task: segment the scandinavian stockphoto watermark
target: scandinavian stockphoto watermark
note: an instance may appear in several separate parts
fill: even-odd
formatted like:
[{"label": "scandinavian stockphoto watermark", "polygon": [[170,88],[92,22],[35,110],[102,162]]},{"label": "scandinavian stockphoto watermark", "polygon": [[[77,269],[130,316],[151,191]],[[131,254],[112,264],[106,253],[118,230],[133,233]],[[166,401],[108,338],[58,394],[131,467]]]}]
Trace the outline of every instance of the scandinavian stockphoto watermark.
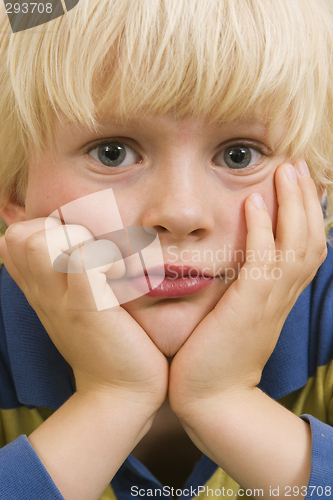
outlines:
[{"label": "scandinavian stockphoto watermark", "polygon": [[72,9],[78,4],[80,0],[37,0],[37,2],[33,2],[22,0],[14,2],[8,2],[4,0],[5,9],[11,25],[12,31],[14,33],[27,30],[47,23],[63,15]]},{"label": "scandinavian stockphoto watermark", "polygon": [[[296,262],[296,253],[294,249],[284,251],[273,248],[271,244],[265,250],[253,249],[248,250],[236,249],[229,245],[224,244],[214,252],[212,249],[205,249],[201,250],[197,249],[180,249],[175,245],[167,247],[165,258],[168,263],[166,266],[166,271],[169,279],[185,278],[185,277],[209,279],[212,277],[218,277],[226,283],[230,283],[238,277],[255,280],[263,279],[267,280],[271,278],[275,280],[281,279],[283,273],[278,264],[284,262]],[[181,261],[184,271],[176,272],[173,265]],[[245,262],[253,264],[249,268],[243,265]]]}]

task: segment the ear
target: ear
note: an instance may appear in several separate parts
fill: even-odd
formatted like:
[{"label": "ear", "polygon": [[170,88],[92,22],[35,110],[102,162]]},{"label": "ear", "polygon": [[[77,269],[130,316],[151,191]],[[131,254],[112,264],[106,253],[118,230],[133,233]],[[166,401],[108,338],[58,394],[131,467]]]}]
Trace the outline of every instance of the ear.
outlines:
[{"label": "ear", "polygon": [[25,208],[26,207],[23,207],[14,202],[10,201],[9,201],[4,204],[5,205],[0,205],[0,215],[7,225],[8,226],[16,222],[26,221]]}]

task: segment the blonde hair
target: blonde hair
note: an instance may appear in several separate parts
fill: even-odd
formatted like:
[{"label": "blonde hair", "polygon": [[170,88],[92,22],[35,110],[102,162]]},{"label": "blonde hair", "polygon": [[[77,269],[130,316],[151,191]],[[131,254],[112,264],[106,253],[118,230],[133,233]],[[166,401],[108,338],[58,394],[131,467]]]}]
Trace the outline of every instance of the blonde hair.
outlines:
[{"label": "blonde hair", "polygon": [[260,110],[272,131],[283,121],[285,133],[278,149],[288,151],[292,159],[302,157],[307,161],[313,178],[318,186],[322,185],[327,192],[326,227],[333,225],[333,69],[333,0],[81,0],[77,6],[61,17],[41,26],[12,34],[4,7],[0,8],[0,135],[1,159],[0,180],[2,201],[10,198],[23,205],[27,180],[29,159],[33,153],[53,144],[53,128],[55,118],[85,125],[93,131],[107,104],[112,103],[113,112],[122,120],[135,112],[162,114],[172,113],[175,117],[204,116],[215,122],[225,122]]}]

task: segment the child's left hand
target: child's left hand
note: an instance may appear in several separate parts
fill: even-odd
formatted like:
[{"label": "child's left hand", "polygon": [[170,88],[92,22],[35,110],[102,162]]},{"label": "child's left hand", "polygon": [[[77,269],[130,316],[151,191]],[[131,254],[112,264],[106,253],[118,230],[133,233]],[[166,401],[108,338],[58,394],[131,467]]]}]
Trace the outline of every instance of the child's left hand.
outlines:
[{"label": "child's left hand", "polygon": [[[214,449],[214,435],[211,442],[206,437],[210,432],[205,426],[214,428],[214,420],[218,419],[223,427],[223,419],[234,418],[233,405],[238,411],[250,413],[251,403],[261,406],[262,397],[268,398],[256,387],[260,380],[263,369],[276,344],[283,325],[298,296],[312,280],[318,268],[325,259],[327,251],[322,213],[315,185],[310,177],[297,173],[297,183],[290,181],[286,175],[285,165],[280,165],[276,172],[275,178],[278,206],[278,215],[275,242],[270,217],[266,209],[255,208],[249,196],[245,202],[245,213],[248,232],[246,242],[246,250],[251,252],[251,261],[246,261],[238,276],[219,301],[214,309],[201,322],[175,356],[171,365],[169,389],[170,404],[197,446],[222,466],[223,460]],[[221,430],[221,446],[225,445]],[[278,258],[275,262],[275,250]]]}]

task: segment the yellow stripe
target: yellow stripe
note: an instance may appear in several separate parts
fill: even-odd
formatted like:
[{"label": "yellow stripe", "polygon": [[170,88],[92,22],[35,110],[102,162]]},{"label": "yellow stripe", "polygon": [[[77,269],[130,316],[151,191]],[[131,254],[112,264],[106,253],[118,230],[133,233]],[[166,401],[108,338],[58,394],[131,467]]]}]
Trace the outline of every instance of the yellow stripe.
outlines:
[{"label": "yellow stripe", "polygon": [[329,364],[318,367],[315,376],[309,378],[305,386],[302,388],[280,399],[279,402],[284,406],[297,415],[305,414],[309,414],[329,425],[333,425],[333,402],[332,398],[333,378],[333,360],[328,363]]},{"label": "yellow stripe", "polygon": [[28,435],[32,433],[37,427],[45,421],[45,419],[38,410],[37,408],[29,409],[26,407],[18,407],[20,408],[1,410],[1,422],[0,445],[1,447],[13,441],[19,436],[23,434]]},{"label": "yellow stripe", "polygon": [[240,487],[225,471],[219,468],[217,470],[205,485],[205,491],[199,494],[196,498],[198,498],[201,500],[211,500],[215,498],[232,498],[237,500],[243,498],[253,498],[248,496],[244,492],[244,496],[238,496],[238,492]]}]

